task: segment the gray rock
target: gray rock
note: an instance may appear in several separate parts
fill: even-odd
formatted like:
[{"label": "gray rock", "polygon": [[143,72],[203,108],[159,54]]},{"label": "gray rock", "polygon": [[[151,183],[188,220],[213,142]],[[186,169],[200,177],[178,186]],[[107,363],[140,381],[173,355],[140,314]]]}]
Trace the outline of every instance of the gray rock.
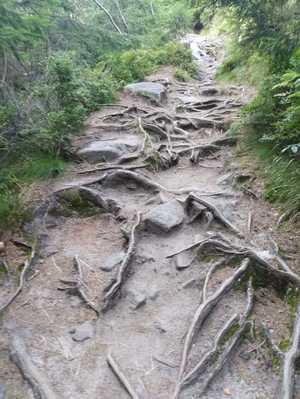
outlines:
[{"label": "gray rock", "polygon": [[222,175],[219,179],[218,177],[217,184],[220,185],[228,185],[233,184],[234,178],[234,174],[232,173],[228,173],[224,175]]},{"label": "gray rock", "polygon": [[149,98],[158,102],[164,102],[167,98],[167,91],[166,87],[159,83],[149,82],[139,82],[141,83],[136,83],[127,85],[125,88],[126,91],[132,94],[143,96]]},{"label": "gray rock", "polygon": [[175,265],[178,270],[182,270],[187,268],[191,266],[192,263],[194,258],[193,254],[187,252],[183,252],[174,257],[174,259]]},{"label": "gray rock", "polygon": [[157,231],[168,232],[174,228],[182,223],[184,219],[184,212],[183,208],[177,200],[172,200],[167,202],[152,209],[145,215],[145,221],[147,228]]},{"label": "gray rock", "polygon": [[141,144],[140,138],[133,136],[126,137],[122,137],[122,138],[109,141],[98,141],[92,142],[80,149],[77,153],[80,157],[92,163],[96,162],[107,161],[112,161],[117,159],[126,154],[131,153],[137,150]]},{"label": "gray rock", "polygon": [[0,399],[5,399],[6,397],[6,389],[4,385],[2,384],[0,384]]},{"label": "gray rock", "polygon": [[149,290],[147,296],[148,294],[148,298],[153,301],[156,300],[159,296],[160,292],[161,291],[155,288],[153,288]]},{"label": "gray rock", "polygon": [[84,342],[84,341],[92,338],[95,334],[95,327],[94,323],[88,321],[84,323],[69,332],[72,334],[72,339],[76,342]]},{"label": "gray rock", "polygon": [[100,266],[101,271],[110,272],[116,268],[122,261],[125,255],[125,253],[124,252],[120,252],[114,254],[107,259],[104,265]]},{"label": "gray rock", "polygon": [[145,293],[142,292],[134,289],[127,291],[127,295],[128,295],[130,303],[131,303],[130,308],[134,310],[136,310],[145,305],[147,301],[147,297],[146,297]]}]

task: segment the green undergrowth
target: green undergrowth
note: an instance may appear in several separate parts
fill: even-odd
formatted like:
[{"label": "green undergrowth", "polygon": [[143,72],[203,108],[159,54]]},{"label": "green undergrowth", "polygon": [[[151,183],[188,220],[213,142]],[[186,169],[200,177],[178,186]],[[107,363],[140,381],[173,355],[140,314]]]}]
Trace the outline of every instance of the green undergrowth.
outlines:
[{"label": "green undergrowth", "polygon": [[61,197],[62,213],[65,216],[71,216],[76,215],[80,217],[89,217],[99,213],[99,207],[97,207],[89,201],[85,200],[80,196],[78,192],[70,191],[65,192]]},{"label": "green undergrowth", "polygon": [[[262,142],[258,139],[253,131],[244,132],[241,144],[242,153],[246,152],[250,168],[254,169],[256,173],[264,179],[264,195],[265,199],[277,205],[282,208],[282,212],[289,211],[293,214],[300,212],[300,160],[296,159],[291,159],[286,153],[279,153],[273,146],[268,143]],[[240,125],[234,129],[237,132],[244,131],[243,127]]]},{"label": "green undergrowth", "polygon": [[22,223],[30,218],[30,208],[24,206],[24,191],[26,191],[26,186],[31,183],[40,179],[46,179],[55,177],[64,171],[65,165],[65,160],[54,157],[49,154],[35,153],[31,157],[25,158],[21,160],[11,159],[0,172],[0,229],[12,229],[16,228]]},{"label": "green undergrowth", "polygon": [[[33,104],[30,118],[22,120],[22,126],[17,126],[19,122],[16,111],[12,106],[0,106],[0,130],[4,132],[0,137],[0,158],[2,155],[0,177],[0,231],[20,226],[28,214],[25,210],[22,194],[25,186],[36,180],[55,177],[63,172],[66,164],[70,158],[69,148],[73,136],[80,133],[84,121],[90,112],[101,109],[102,105],[113,102],[117,99],[119,90],[129,83],[143,80],[147,75],[154,72],[162,65],[171,65],[175,66],[181,77],[185,79],[195,75],[196,71],[190,50],[177,43],[169,43],[158,48],[129,50],[107,54],[92,67],[78,67],[72,53],[57,54],[49,59],[47,79],[31,87],[31,100]],[[11,142],[7,141],[5,132],[17,128],[19,132],[17,139]],[[48,102],[46,110],[41,111],[40,104],[46,97]]]},{"label": "green undergrowth", "polygon": [[256,87],[257,95],[242,111],[241,121],[231,127],[229,134],[237,134],[242,136],[241,148],[251,155],[251,166],[264,178],[265,186],[265,199],[282,207],[283,211],[288,211],[292,214],[300,212],[300,101],[300,51],[295,51],[290,62],[290,68],[283,73],[273,73],[270,60],[257,52],[251,53],[247,58],[244,50],[235,45],[229,48],[229,55],[219,69],[217,77],[221,81],[232,82]]}]

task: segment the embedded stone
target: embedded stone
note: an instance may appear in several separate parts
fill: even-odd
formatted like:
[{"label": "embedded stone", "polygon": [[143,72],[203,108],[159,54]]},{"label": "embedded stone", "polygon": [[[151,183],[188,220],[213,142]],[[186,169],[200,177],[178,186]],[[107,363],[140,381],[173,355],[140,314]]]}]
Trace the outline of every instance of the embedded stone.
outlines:
[{"label": "embedded stone", "polygon": [[78,156],[92,163],[100,162],[113,161],[127,154],[137,151],[141,143],[140,137],[134,136],[129,136],[127,137],[121,137],[123,138],[107,141],[95,141],[88,144],[82,148],[77,152]]},{"label": "embedded stone", "polygon": [[184,217],[184,212],[183,208],[177,200],[171,200],[152,209],[145,215],[145,222],[148,229],[158,231],[164,232],[168,232],[183,223]]},{"label": "embedded stone", "polygon": [[126,91],[132,94],[141,96],[149,98],[158,102],[164,102],[167,98],[167,90],[165,86],[159,83],[149,82],[138,82],[140,83],[135,83],[127,85],[125,88]]}]

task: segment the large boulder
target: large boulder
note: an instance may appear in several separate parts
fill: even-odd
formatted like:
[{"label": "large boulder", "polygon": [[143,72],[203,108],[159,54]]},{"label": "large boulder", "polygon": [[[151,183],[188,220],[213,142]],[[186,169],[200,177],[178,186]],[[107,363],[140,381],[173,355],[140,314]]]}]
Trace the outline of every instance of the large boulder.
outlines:
[{"label": "large boulder", "polygon": [[140,137],[134,136],[129,136],[113,140],[107,141],[95,141],[88,144],[82,148],[77,152],[80,158],[84,159],[92,163],[109,161],[113,161],[119,158],[124,155],[137,151],[141,143]]},{"label": "large boulder", "polygon": [[138,95],[149,98],[155,101],[160,103],[164,102],[167,98],[167,90],[165,86],[159,83],[149,82],[139,82],[141,83],[137,83],[126,85],[125,90],[131,94]]},{"label": "large boulder", "polygon": [[162,232],[168,232],[174,228],[182,223],[184,219],[184,211],[182,205],[176,200],[172,200],[167,202],[152,209],[145,215],[145,222],[147,229]]}]

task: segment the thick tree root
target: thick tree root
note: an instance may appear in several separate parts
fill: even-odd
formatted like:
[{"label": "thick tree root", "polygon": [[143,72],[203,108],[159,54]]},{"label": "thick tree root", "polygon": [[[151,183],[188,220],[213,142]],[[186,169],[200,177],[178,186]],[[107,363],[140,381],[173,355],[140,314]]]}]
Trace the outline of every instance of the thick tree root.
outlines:
[{"label": "thick tree root", "polygon": [[207,242],[209,242],[215,238],[219,238],[220,236],[219,234],[215,234],[209,238],[200,240],[196,242],[195,243],[181,249],[171,254],[166,257],[168,259],[178,255],[182,253],[198,247]]},{"label": "thick tree root", "polygon": [[227,256],[226,258],[224,258],[219,261],[212,264],[206,276],[205,281],[203,286],[202,297],[202,302],[204,302],[206,301],[208,296],[207,295],[208,285],[211,277],[215,271],[226,264],[230,260]]},{"label": "thick tree root", "polygon": [[190,194],[187,198],[186,201],[187,207],[189,203],[190,202],[195,201],[206,207],[213,215],[215,218],[231,231],[239,237],[242,238],[244,237],[244,234],[239,231],[231,222],[226,219],[218,209],[218,208],[213,205],[207,201],[203,199],[198,197],[194,194]]},{"label": "thick tree root", "polygon": [[[199,252],[207,247],[210,247],[219,252],[230,255],[236,255],[249,258],[253,261],[254,266],[260,269],[269,273],[274,277],[280,281],[282,280],[290,282],[300,288],[300,277],[295,273],[289,269],[282,270],[275,267],[268,261],[259,255],[259,250],[251,248],[235,246],[230,244],[227,240],[221,239],[222,240],[210,239],[204,240],[198,244],[198,250]],[[280,259],[278,256],[274,256],[274,258],[280,266]]]},{"label": "thick tree root", "polygon": [[143,175],[136,172],[125,170],[119,170],[109,173],[102,177],[101,183],[109,185],[112,181],[121,181],[134,180],[143,187],[150,190],[157,191],[162,191],[177,195],[185,194],[189,194],[192,192],[198,192],[200,196],[206,196],[227,195],[227,193],[201,193],[199,189],[195,187],[192,187],[180,189],[173,189],[167,188],[158,183],[151,179]]},{"label": "thick tree root", "polygon": [[293,334],[292,336],[291,345],[287,352],[284,354],[283,361],[282,386],[281,393],[281,399],[293,399],[294,395],[295,377],[295,365],[296,361],[300,354],[300,303],[299,301],[297,308],[296,314],[296,318],[294,322]]},{"label": "thick tree root", "polygon": [[109,366],[122,385],[125,389],[132,399],[139,399],[139,397],[131,385],[124,373],[113,357],[111,353],[109,353],[107,358],[107,362]]},{"label": "thick tree root", "polygon": [[141,212],[137,212],[136,220],[133,226],[131,231],[128,249],[126,254],[119,268],[117,276],[109,286],[105,289],[104,304],[103,311],[109,310],[114,304],[114,303],[121,294],[121,288],[123,284],[127,274],[130,263],[135,252],[136,244],[136,238],[135,233],[137,228],[140,224],[141,220]]},{"label": "thick tree root", "polygon": [[79,256],[75,256],[73,260],[73,264],[75,271],[76,275],[76,279],[74,281],[72,280],[65,280],[61,279],[60,281],[68,287],[63,288],[59,288],[59,290],[64,291],[65,291],[71,295],[77,295],[82,299],[84,303],[98,315],[99,315],[99,310],[95,304],[90,300],[85,292],[85,288],[84,290],[85,285],[83,277],[83,273],[80,261],[78,257]]},{"label": "thick tree root", "polygon": [[189,355],[195,338],[207,317],[214,308],[224,296],[227,292],[228,293],[239,279],[244,276],[248,269],[250,263],[250,259],[244,259],[240,267],[235,271],[233,275],[223,282],[222,286],[211,296],[204,302],[200,304],[195,313],[185,339],[182,355],[178,378],[178,380],[173,398],[174,399],[178,398],[181,390],[182,382],[183,381]]},{"label": "thick tree root", "polygon": [[181,384],[182,388],[191,384],[203,373],[207,370],[207,368],[211,365],[218,355],[220,351],[223,341],[226,336],[230,331],[234,325],[236,325],[239,320],[238,314],[234,314],[225,324],[220,331],[215,340],[213,348],[208,352],[204,356],[194,368],[184,376]]},{"label": "thick tree root", "polygon": [[79,175],[89,174],[101,171],[113,170],[116,169],[129,170],[133,170],[147,168],[149,165],[146,163],[141,163],[143,164],[136,165],[132,165],[122,166],[118,164],[116,165],[108,165],[100,167],[79,171],[78,174]]},{"label": "thick tree root", "polygon": [[238,344],[242,337],[251,325],[251,323],[248,318],[253,308],[254,293],[251,278],[249,281],[247,293],[248,298],[247,302],[247,306],[245,311],[243,315],[241,316],[239,321],[237,325],[237,330],[234,334],[229,343],[221,354],[214,368],[207,378],[200,392],[199,398],[205,393],[211,383],[222,369],[226,363],[229,359],[232,353]]},{"label": "thick tree root", "polygon": [[12,336],[10,343],[10,355],[12,360],[16,365],[22,374],[25,380],[28,382],[32,389],[34,398],[37,399],[58,399],[58,396],[54,392],[43,374],[40,371],[33,363],[30,358],[26,350],[25,345],[21,338],[17,336]]},{"label": "thick tree root", "polygon": [[280,360],[282,369],[282,377],[280,395],[280,399],[294,399],[295,381],[295,368],[296,362],[300,355],[300,301],[297,307],[290,347],[287,352],[283,352],[275,343],[272,338],[271,334],[268,328],[263,324],[261,324],[260,328],[263,335],[273,355],[277,357]]},{"label": "thick tree root", "polygon": [[30,268],[35,257],[36,252],[35,251],[35,246],[31,247],[31,252],[29,257],[25,262],[22,271],[20,275],[19,284],[17,289],[13,295],[0,307],[0,314],[12,304],[22,291],[24,286],[26,274]]}]

